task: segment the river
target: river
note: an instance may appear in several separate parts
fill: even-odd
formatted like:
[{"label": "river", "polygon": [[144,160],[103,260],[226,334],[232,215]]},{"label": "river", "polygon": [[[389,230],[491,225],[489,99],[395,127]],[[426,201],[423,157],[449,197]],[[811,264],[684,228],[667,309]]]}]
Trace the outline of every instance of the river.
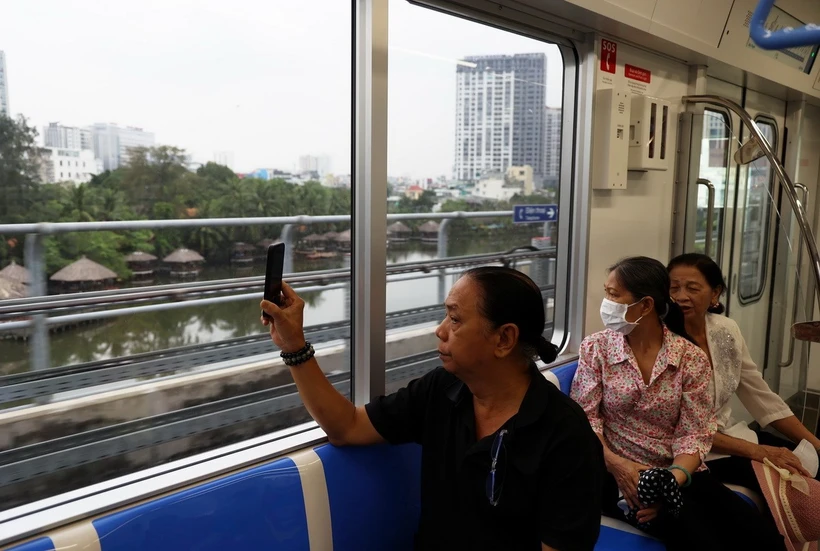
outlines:
[{"label": "river", "polygon": [[[61,366],[154,351],[181,346],[213,342],[258,333],[263,330],[259,322],[258,300],[251,300],[129,315],[51,334],[51,366]],[[387,290],[387,312],[439,303],[437,278],[428,278],[405,281],[389,282]],[[342,320],[346,317],[345,289],[331,289],[306,295],[305,326]],[[451,239],[447,256],[458,256],[508,250],[517,246],[529,245],[529,237],[496,236],[484,239]],[[7,339],[0,341],[0,375],[28,370],[29,343]],[[436,259],[436,247],[412,242],[388,249],[388,264]],[[205,266],[199,276],[199,280],[209,280],[264,275],[264,263],[257,263],[249,268],[240,269],[224,266]],[[342,268],[347,260],[343,258],[295,261],[296,272]],[[533,227],[533,236],[538,234],[538,227]],[[452,278],[448,278],[447,288],[452,284]],[[157,284],[168,282],[158,279]]]}]

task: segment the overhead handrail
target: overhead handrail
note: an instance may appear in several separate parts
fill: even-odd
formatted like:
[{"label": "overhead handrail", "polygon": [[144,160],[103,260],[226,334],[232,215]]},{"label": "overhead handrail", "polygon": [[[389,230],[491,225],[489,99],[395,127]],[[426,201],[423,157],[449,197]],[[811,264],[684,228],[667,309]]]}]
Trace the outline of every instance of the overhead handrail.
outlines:
[{"label": "overhead handrail", "polygon": [[[716,95],[683,96],[682,102],[692,104],[702,103],[724,107],[738,116],[745,125],[749,128],[752,138],[756,140],[779,179],[795,215],[802,238],[806,244],[810,257],[811,269],[814,277],[816,288],[820,291],[820,256],[814,236],[803,206],[797,197],[795,186],[763,134],[745,109],[733,101]],[[797,339],[820,342],[820,323],[812,322],[793,325],[793,331]],[[820,292],[815,294],[820,306]]]},{"label": "overhead handrail", "polygon": [[750,24],[750,37],[756,45],[763,49],[770,50],[777,50],[812,45],[820,43],[820,24],[810,23],[798,28],[786,27],[776,31],[772,31],[764,27],[775,0],[760,0],[753,14]]},{"label": "overhead handrail", "polygon": [[707,256],[711,256],[711,252],[713,236],[713,221],[715,206],[715,202],[716,192],[715,187],[710,180],[704,178],[699,178],[697,182],[698,187],[702,185],[707,187],[708,193],[707,219],[706,238],[706,242],[704,252]]}]

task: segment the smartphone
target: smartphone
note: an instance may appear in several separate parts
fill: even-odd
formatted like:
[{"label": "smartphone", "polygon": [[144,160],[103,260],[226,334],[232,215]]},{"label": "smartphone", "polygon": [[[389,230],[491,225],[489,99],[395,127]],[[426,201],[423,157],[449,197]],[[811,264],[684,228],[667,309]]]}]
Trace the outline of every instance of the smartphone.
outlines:
[{"label": "smartphone", "polygon": [[[282,281],[285,247],[285,243],[277,243],[269,246],[267,251],[266,272],[264,291],[264,299],[274,303],[278,306],[281,302]],[[271,318],[267,313],[263,311],[261,316],[270,320]]]}]

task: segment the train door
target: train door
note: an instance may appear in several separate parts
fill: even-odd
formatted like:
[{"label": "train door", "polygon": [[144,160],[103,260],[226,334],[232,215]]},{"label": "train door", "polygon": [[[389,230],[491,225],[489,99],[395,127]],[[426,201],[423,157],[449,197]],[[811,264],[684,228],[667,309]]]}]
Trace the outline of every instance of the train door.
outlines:
[{"label": "train door", "polygon": [[[729,316],[738,323],[749,345],[752,357],[761,369],[765,367],[769,300],[773,264],[772,260],[776,218],[773,200],[776,184],[767,160],[763,157],[749,164],[738,164],[734,157],[740,146],[748,137],[738,116],[724,108],[699,104],[689,107],[688,123],[681,125],[684,144],[688,134],[689,154],[679,181],[686,182],[678,196],[678,212],[685,214],[672,252],[698,252],[708,254],[721,266],[729,288],[723,299]],[[703,89],[705,94],[723,97],[745,107],[780,157],[786,102],[749,90],[712,78],[707,78]]]},{"label": "train door", "polygon": [[[750,163],[737,166],[735,213],[732,225],[732,240],[727,301],[728,315],[737,322],[748,344],[752,357],[760,368],[769,367],[765,363],[771,287],[774,267],[773,256],[777,222],[776,201],[778,194],[774,172],[768,160],[763,157]],[[784,101],[753,91],[747,90],[744,107],[768,141],[778,158],[782,157],[786,107]],[[749,134],[745,129],[742,133],[742,139],[747,141]]]}]

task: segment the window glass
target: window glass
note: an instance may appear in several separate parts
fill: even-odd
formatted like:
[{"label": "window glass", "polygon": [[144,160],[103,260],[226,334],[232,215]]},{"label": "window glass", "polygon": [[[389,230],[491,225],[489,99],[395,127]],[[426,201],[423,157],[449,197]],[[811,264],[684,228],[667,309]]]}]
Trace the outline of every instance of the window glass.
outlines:
[{"label": "window glass", "polygon": [[[747,303],[759,299],[763,292],[766,277],[769,225],[772,201],[771,197],[774,175],[768,159],[762,157],[749,165],[746,181],[746,187],[741,244],[740,270],[738,291],[740,300]],[[777,152],[777,130],[774,121],[757,118],[755,122],[768,142]]]},{"label": "window glass", "polygon": [[[278,239],[287,243],[285,271],[305,299],[307,332],[336,384],[349,377],[351,159],[352,3],[327,0],[304,2],[150,0],[135,2],[33,0],[4,4],[0,25],[0,67],[5,68],[0,88],[0,174],[15,173],[15,178],[0,178],[0,224],[185,219],[187,227],[53,234],[43,239],[41,252],[28,256],[25,234],[5,233],[0,240],[0,299],[34,294],[38,285],[25,279],[40,261],[45,268],[42,283],[50,298],[100,300],[100,293],[144,295],[102,305],[97,302],[58,311],[50,308],[35,327],[18,302],[0,301],[0,510],[308,421],[291,380],[259,319],[267,245]],[[285,224],[202,226],[206,218],[307,217]],[[71,64],[55,63],[66,28],[72,28]],[[88,168],[65,173],[62,161],[70,159]],[[54,88],[68,77],[84,86]],[[319,214],[339,217],[318,223],[309,218]],[[7,90],[11,111],[3,113]]]},{"label": "window glass", "polygon": [[[714,188],[714,213],[711,220],[712,230],[712,240],[708,252],[716,262],[720,262],[721,258],[726,207],[729,164],[728,154],[731,132],[730,121],[726,113],[705,108],[703,119],[703,130],[699,177],[708,181]],[[707,231],[710,222],[708,218],[709,202],[709,190],[707,185],[698,185],[697,222],[694,248],[695,252],[707,253]]]},{"label": "window glass", "polygon": [[[560,167],[563,76],[564,63],[558,46],[416,6],[402,0],[390,2],[388,157],[388,273],[387,296],[388,326],[388,390],[438,365],[434,329],[444,316],[443,302],[456,277],[468,266],[487,262],[481,255],[535,247],[538,257],[506,259],[510,265],[530,275],[541,286],[547,313],[547,337],[552,332],[556,248],[558,244],[557,222],[514,224],[512,210],[515,205],[558,205]],[[453,221],[441,218],[451,212],[464,212],[466,216]],[[461,259],[458,265],[444,266],[446,259]],[[399,274],[397,268],[404,264],[414,268]],[[503,215],[485,216],[487,211],[502,211]],[[418,30],[426,28],[424,40],[420,42]],[[407,362],[407,357],[417,355],[416,362]],[[550,214],[557,214],[557,208],[549,207]]]}]

